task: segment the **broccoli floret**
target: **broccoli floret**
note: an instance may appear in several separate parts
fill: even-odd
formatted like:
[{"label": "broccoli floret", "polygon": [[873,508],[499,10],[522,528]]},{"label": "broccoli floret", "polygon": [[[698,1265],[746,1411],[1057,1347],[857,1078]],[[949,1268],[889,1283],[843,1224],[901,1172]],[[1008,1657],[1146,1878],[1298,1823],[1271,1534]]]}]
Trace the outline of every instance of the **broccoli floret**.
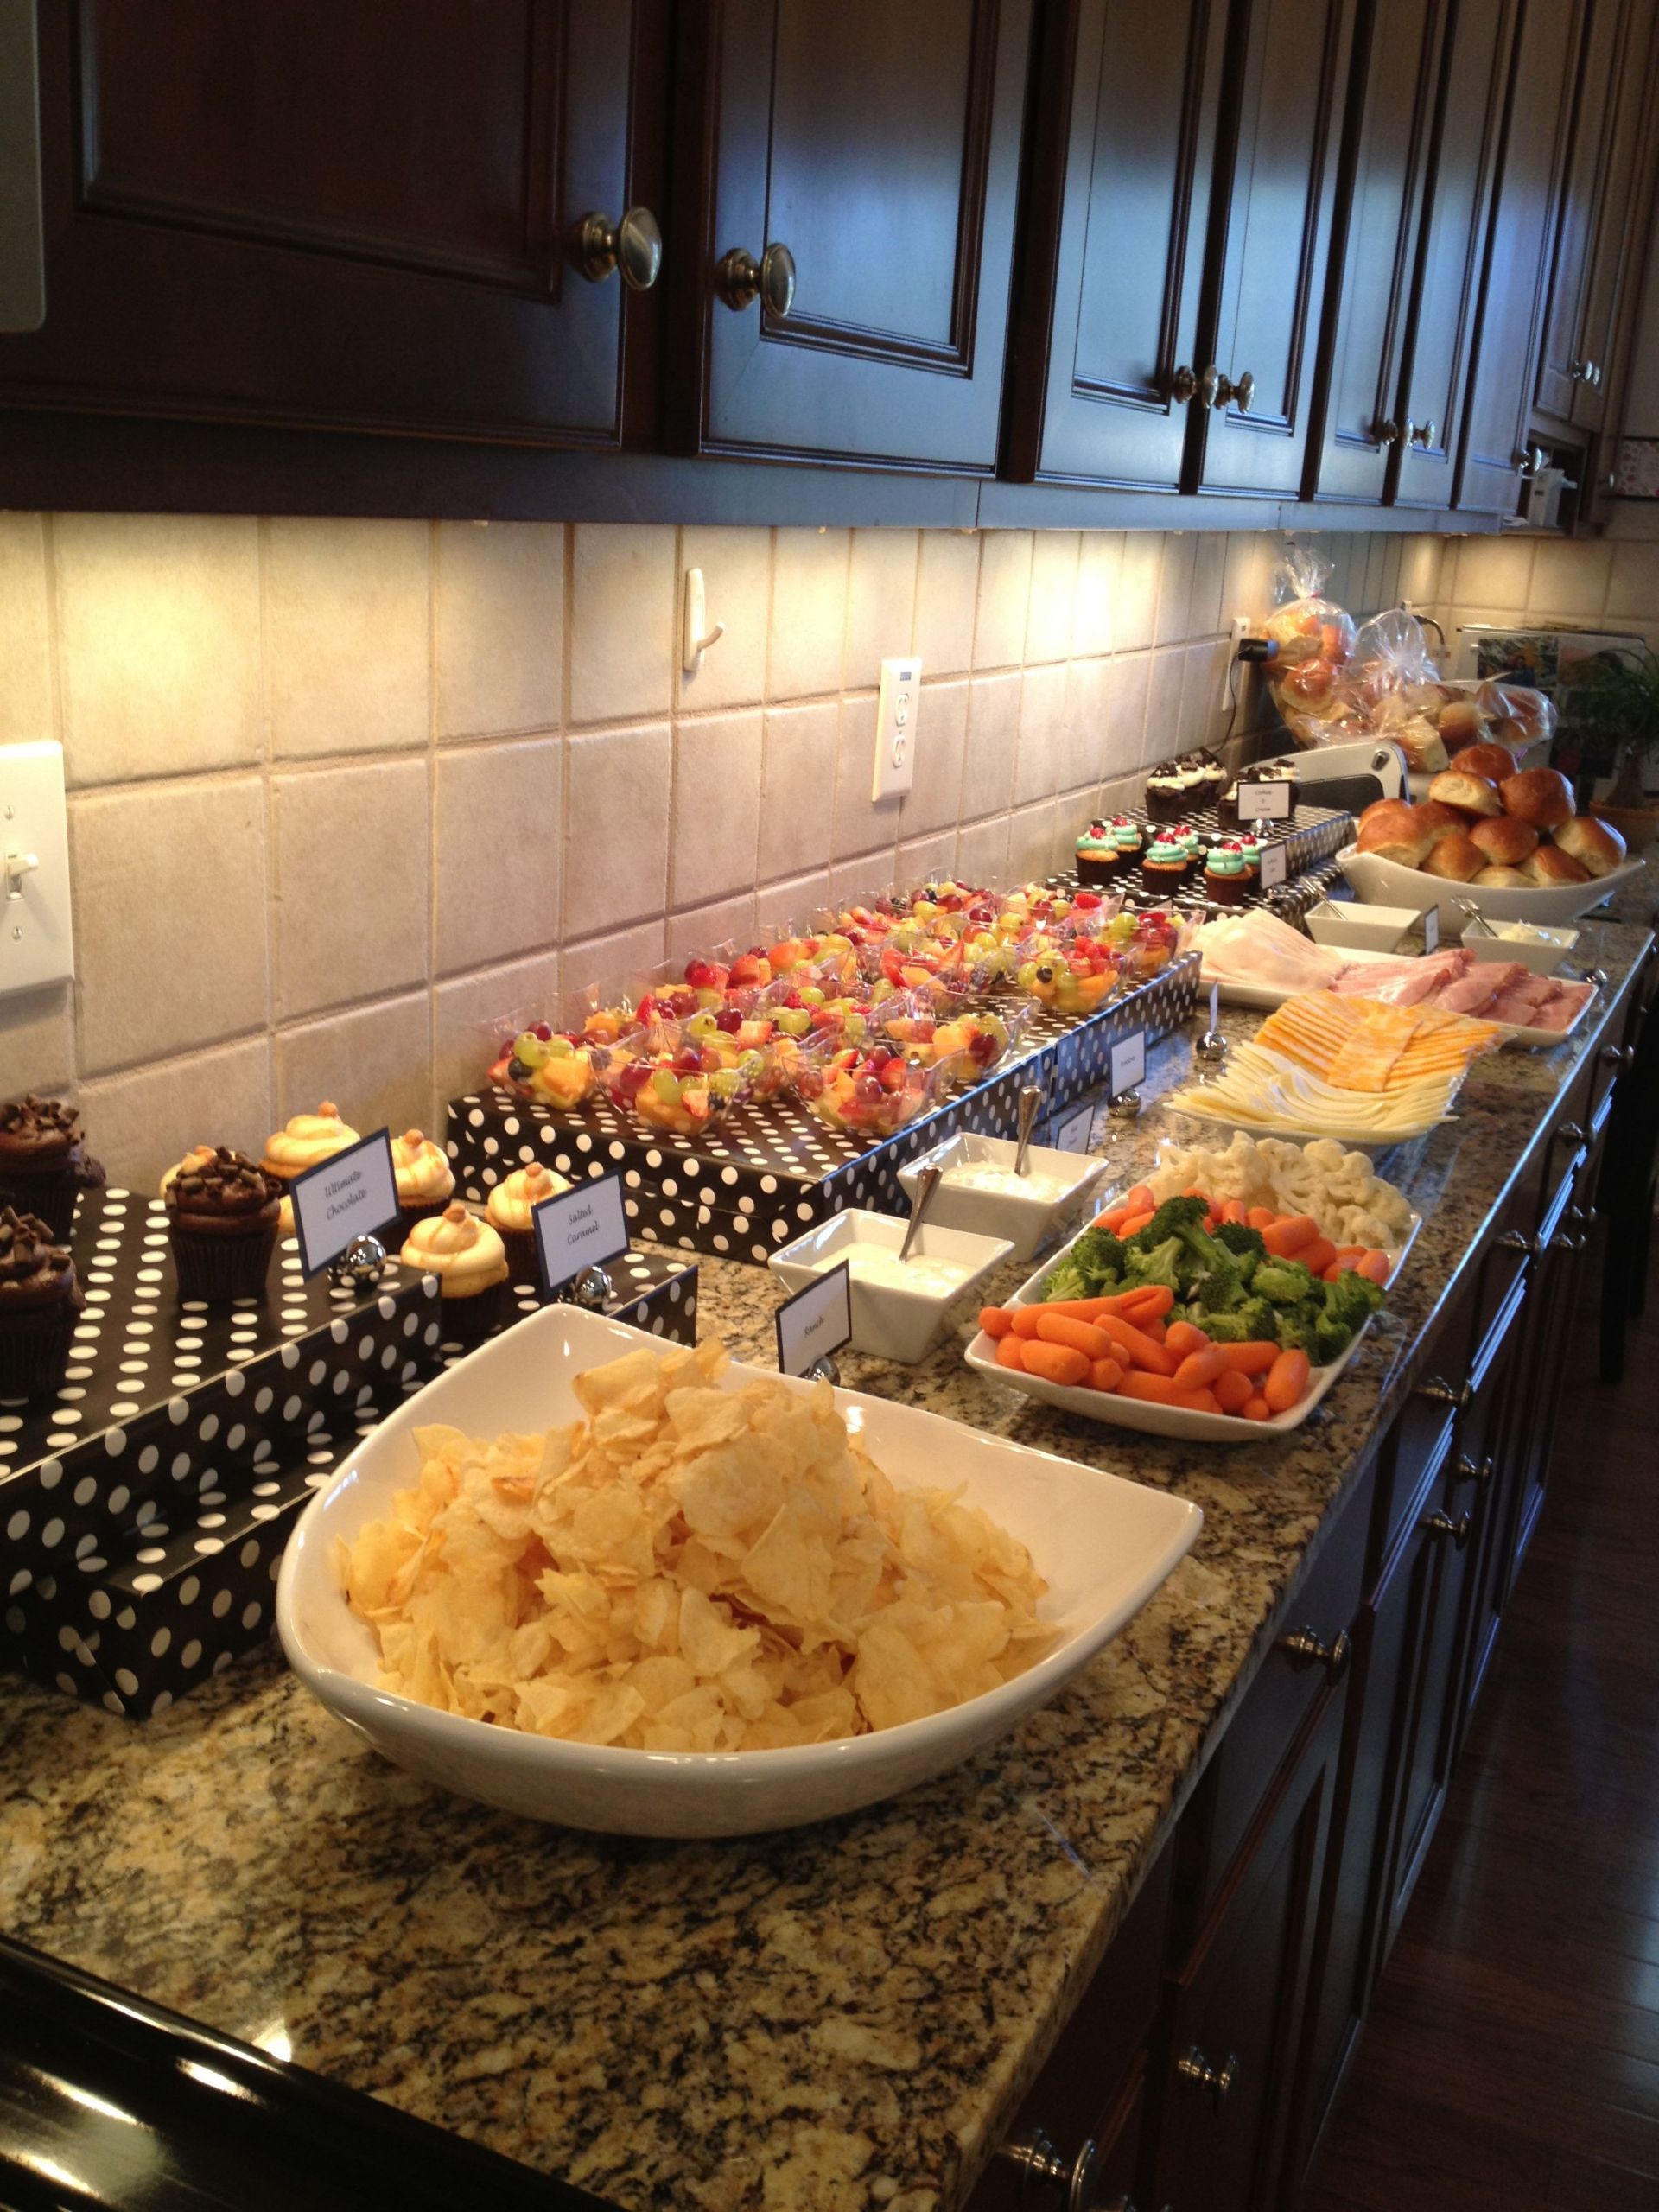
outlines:
[{"label": "broccoli floret", "polygon": [[1317,1350],[1309,1355],[1315,1364],[1325,1364],[1342,1357],[1352,1342],[1354,1331],[1345,1323],[1327,1313],[1320,1316],[1315,1324],[1314,1333]]},{"label": "broccoli floret", "polygon": [[1351,1269],[1345,1269],[1325,1287],[1325,1312],[1332,1320],[1346,1327],[1351,1336],[1364,1325],[1365,1321],[1385,1303],[1383,1288]]},{"label": "broccoli floret", "polygon": [[1190,1307],[1187,1316],[1217,1343],[1271,1342],[1276,1340],[1276,1309],[1262,1298],[1249,1297],[1228,1310],[1211,1312]]},{"label": "broccoli floret", "polygon": [[1245,1309],[1240,1308],[1233,1311],[1204,1314],[1194,1325],[1203,1328],[1214,1342],[1220,1344],[1251,1342],[1251,1333],[1243,1325],[1243,1315]]},{"label": "broccoli floret", "polygon": [[1320,1324],[1325,1319],[1322,1306],[1313,1300],[1304,1301],[1276,1309],[1274,1333],[1281,1350],[1302,1350],[1312,1363],[1320,1363],[1318,1333]]},{"label": "broccoli floret", "polygon": [[1189,1225],[1202,1225],[1208,1218],[1208,1202],[1200,1198],[1173,1197],[1161,1203],[1147,1225],[1128,1240],[1128,1249],[1154,1251]]},{"label": "broccoli floret", "polygon": [[1216,1241],[1234,1255],[1238,1263],[1240,1278],[1247,1287],[1252,1283],[1257,1267],[1267,1256],[1265,1243],[1259,1230],[1242,1223],[1224,1222],[1211,1232]]},{"label": "broccoli floret", "polygon": [[1186,1253],[1179,1237],[1173,1236],[1158,1246],[1151,1248],[1141,1248],[1139,1238],[1130,1240],[1126,1255],[1126,1281],[1132,1286],[1154,1285],[1167,1287],[1179,1297],[1183,1295],[1185,1288],[1182,1271]]},{"label": "broccoli floret", "polygon": [[1079,1299],[1103,1294],[1116,1288],[1122,1279],[1126,1255],[1124,1246],[1112,1232],[1092,1227],[1083,1233],[1044,1283],[1042,1295],[1045,1300]]},{"label": "broccoli floret", "polygon": [[1250,1286],[1253,1292],[1279,1306],[1292,1306],[1321,1289],[1309,1269],[1300,1260],[1268,1258],[1257,1266]]},{"label": "broccoli floret", "polygon": [[1185,1293],[1211,1311],[1226,1310],[1243,1301],[1247,1291],[1239,1257],[1198,1224],[1187,1224],[1179,1234],[1189,1256],[1185,1270]]}]

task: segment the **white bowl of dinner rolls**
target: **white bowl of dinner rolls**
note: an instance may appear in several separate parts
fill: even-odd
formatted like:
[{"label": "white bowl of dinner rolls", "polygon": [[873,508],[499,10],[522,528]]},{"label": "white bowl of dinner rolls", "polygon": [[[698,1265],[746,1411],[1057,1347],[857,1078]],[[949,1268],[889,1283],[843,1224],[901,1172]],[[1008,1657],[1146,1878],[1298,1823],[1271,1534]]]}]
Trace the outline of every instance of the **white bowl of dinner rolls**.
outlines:
[{"label": "white bowl of dinner rolls", "polygon": [[1356,842],[1338,857],[1358,897],[1374,903],[1440,907],[1443,928],[1459,926],[1458,899],[1471,903],[1488,918],[1555,924],[1584,915],[1643,863],[1628,859],[1624,839],[1611,824],[1596,817],[1577,815],[1571,785],[1553,767],[1516,770],[1504,747],[1484,742],[1464,748],[1432,778],[1424,800],[1378,800],[1361,815]]}]

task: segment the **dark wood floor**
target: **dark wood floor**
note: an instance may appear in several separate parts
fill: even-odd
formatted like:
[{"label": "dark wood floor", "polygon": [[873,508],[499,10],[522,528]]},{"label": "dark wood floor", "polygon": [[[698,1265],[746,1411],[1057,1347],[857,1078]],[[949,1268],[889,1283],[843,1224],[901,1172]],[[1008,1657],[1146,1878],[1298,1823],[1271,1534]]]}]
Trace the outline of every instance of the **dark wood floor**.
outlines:
[{"label": "dark wood floor", "polygon": [[[1659,2212],[1659,1269],[1618,1390],[1588,1385],[1567,1400],[1548,1502],[1517,1586],[1460,1767],[1319,2160],[1307,2212]],[[1593,1315],[1582,1317],[1571,1373],[1594,1375]]]}]

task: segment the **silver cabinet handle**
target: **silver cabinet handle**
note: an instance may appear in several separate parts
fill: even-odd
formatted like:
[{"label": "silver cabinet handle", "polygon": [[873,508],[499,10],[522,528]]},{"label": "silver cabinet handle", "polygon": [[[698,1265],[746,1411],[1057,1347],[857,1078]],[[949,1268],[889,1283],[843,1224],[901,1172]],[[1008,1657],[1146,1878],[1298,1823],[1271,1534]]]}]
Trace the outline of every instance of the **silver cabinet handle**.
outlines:
[{"label": "silver cabinet handle", "polygon": [[743,247],[729,249],[715,265],[715,284],[718,296],[728,307],[738,312],[747,308],[759,296],[766,311],[777,320],[785,319],[791,308],[796,288],[796,265],[788,246],[776,241],[766,245],[759,261]]},{"label": "silver cabinet handle", "polygon": [[1190,366],[1181,365],[1175,369],[1171,378],[1170,397],[1177,404],[1189,404],[1200,390],[1199,379]]},{"label": "silver cabinet handle", "polygon": [[1094,2193],[1099,2163],[1098,2147],[1092,2139],[1084,2139],[1073,2162],[1068,2167],[1043,2129],[1036,2128],[1017,2141],[999,2146],[996,2156],[1021,2169],[1026,2183],[1065,2192],[1052,2202],[1064,2205],[1065,2212],[1096,2212]]},{"label": "silver cabinet handle", "polygon": [[1496,1459],[1494,1453],[1488,1453],[1478,1463],[1465,1454],[1460,1454],[1455,1464],[1454,1475],[1459,1481],[1470,1481],[1483,1488],[1489,1484],[1495,1471]]},{"label": "silver cabinet handle", "polygon": [[1459,1553],[1467,1546],[1472,1529],[1471,1517],[1465,1512],[1454,1519],[1443,1510],[1428,1515],[1421,1524],[1424,1531],[1438,1537],[1448,1537]]},{"label": "silver cabinet handle", "polygon": [[1345,1673],[1351,1656],[1351,1643],[1347,1630],[1340,1630],[1328,1644],[1321,1641],[1313,1629],[1305,1626],[1278,1638],[1276,1647],[1299,1666],[1317,1663],[1323,1666],[1327,1681],[1335,1683]]},{"label": "silver cabinet handle", "polygon": [[1237,2079],[1240,2063],[1236,2054],[1230,2054],[1219,2070],[1210,2064],[1197,2045],[1189,2048],[1176,2062],[1176,2073],[1181,2080],[1208,2093],[1217,2107],[1220,2107]]},{"label": "silver cabinet handle", "polygon": [[1634,1046],[1609,1045],[1601,1048],[1600,1058],[1604,1064],[1617,1066],[1629,1065],[1636,1058]]},{"label": "silver cabinet handle", "polygon": [[1535,1255],[1539,1248],[1536,1240],[1516,1230],[1510,1229],[1501,1232],[1496,1241],[1497,1248]]},{"label": "silver cabinet handle", "polygon": [[655,216],[644,207],[627,210],[618,222],[601,212],[590,213],[583,218],[576,233],[576,259],[580,272],[591,282],[602,282],[618,270],[626,288],[641,292],[655,284],[662,266],[663,238]]},{"label": "silver cabinet handle", "polygon": [[1432,418],[1419,425],[1408,426],[1408,435],[1411,442],[1426,450],[1433,448],[1435,442],[1438,425]]},{"label": "silver cabinet handle", "polygon": [[1403,442],[1409,431],[1409,425],[1402,426],[1390,417],[1377,424],[1375,432],[1376,442],[1382,445],[1397,444]]},{"label": "silver cabinet handle", "polygon": [[1587,1133],[1581,1124],[1573,1122],[1568,1122],[1558,1126],[1554,1134],[1556,1140],[1576,1147],[1586,1141]]},{"label": "silver cabinet handle", "polygon": [[1459,1389],[1454,1389],[1440,1377],[1433,1377],[1418,1387],[1416,1395],[1430,1402],[1449,1406],[1460,1412],[1468,1410],[1473,1402],[1472,1386],[1466,1382]]},{"label": "silver cabinet handle", "polygon": [[1204,405],[1213,410],[1222,410],[1236,403],[1241,412],[1248,412],[1253,402],[1255,386],[1253,372],[1247,370],[1236,381],[1223,374],[1213,362],[1203,372],[1198,380],[1198,393]]}]

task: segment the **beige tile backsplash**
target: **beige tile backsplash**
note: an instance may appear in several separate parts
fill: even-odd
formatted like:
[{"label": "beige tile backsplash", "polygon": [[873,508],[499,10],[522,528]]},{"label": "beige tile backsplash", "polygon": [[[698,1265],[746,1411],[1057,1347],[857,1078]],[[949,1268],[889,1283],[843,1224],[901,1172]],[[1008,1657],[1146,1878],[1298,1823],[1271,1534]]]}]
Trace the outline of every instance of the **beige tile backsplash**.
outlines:
[{"label": "beige tile backsplash", "polygon": [[[581,526],[0,514],[0,741],[55,734],[67,747],[77,944],[74,989],[0,998],[0,1093],[79,1088],[94,1147],[119,1180],[149,1186],[189,1142],[219,1138],[257,1151],[275,1120],[332,1096],[356,1127],[441,1125],[441,1103],[478,1077],[496,1018],[574,1007],[589,981],[620,979],[705,943],[769,929],[830,899],[946,869],[999,882],[1050,868],[1119,779],[1182,744],[1218,738],[1227,617],[1266,611],[1275,543],[1264,536]],[[914,790],[904,802],[869,798],[880,659],[910,651],[925,664]],[[1338,592],[1437,598],[1438,544],[1330,537]],[[1632,543],[1552,591],[1611,609],[1654,607],[1655,549]],[[1523,594],[1558,571],[1528,548],[1466,543],[1471,580]],[[692,677],[681,672],[679,578],[697,564],[722,636]]]}]

